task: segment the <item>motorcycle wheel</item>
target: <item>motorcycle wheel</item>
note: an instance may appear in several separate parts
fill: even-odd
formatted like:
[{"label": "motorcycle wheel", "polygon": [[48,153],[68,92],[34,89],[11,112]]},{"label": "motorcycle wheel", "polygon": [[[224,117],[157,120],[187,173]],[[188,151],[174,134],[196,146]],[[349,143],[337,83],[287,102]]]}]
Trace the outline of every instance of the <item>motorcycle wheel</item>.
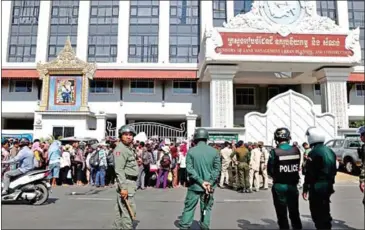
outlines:
[{"label": "motorcycle wheel", "polygon": [[45,203],[48,199],[49,195],[49,192],[47,188],[44,184],[37,184],[35,185],[36,191],[37,191],[41,193],[40,197],[37,197],[33,200],[29,202],[33,205],[41,205]]}]

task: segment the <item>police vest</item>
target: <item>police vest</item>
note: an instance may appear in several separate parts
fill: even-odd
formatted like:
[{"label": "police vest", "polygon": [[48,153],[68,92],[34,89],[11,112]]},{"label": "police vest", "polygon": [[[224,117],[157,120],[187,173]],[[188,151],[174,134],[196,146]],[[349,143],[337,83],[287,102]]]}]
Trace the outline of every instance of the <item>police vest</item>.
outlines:
[{"label": "police vest", "polygon": [[298,148],[296,147],[291,147],[290,149],[286,150],[281,149],[279,148],[275,148],[274,150],[275,154],[273,182],[275,183],[290,184],[297,184],[299,181],[300,156],[300,152]]}]

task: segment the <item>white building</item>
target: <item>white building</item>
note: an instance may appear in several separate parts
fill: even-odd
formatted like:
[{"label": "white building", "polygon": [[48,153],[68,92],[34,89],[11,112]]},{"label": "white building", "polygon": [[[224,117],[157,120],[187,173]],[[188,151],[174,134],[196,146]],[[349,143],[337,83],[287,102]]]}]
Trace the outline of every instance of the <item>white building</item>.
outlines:
[{"label": "white building", "polygon": [[[127,123],[132,124],[140,131],[163,137],[190,137],[196,127],[210,127],[212,139],[239,138],[246,140],[271,142],[274,127],[286,126],[293,130],[294,139],[303,140],[305,129],[311,125],[321,126],[330,137],[343,133],[353,121],[364,120],[364,99],[365,93],[363,60],[364,54],[364,3],[357,1],[320,1],[315,6],[315,1],[255,1],[251,10],[252,1],[213,0],[145,1],[2,1],[2,11],[2,134],[14,134],[31,133],[34,137],[59,136],[87,136],[102,139],[115,128]],[[76,55],[66,46],[61,58],[63,62],[56,58],[64,47],[68,35]],[[275,97],[270,103],[271,110],[267,110],[268,100]],[[65,64],[69,57],[73,61]],[[319,17],[317,13],[328,18]]]}]

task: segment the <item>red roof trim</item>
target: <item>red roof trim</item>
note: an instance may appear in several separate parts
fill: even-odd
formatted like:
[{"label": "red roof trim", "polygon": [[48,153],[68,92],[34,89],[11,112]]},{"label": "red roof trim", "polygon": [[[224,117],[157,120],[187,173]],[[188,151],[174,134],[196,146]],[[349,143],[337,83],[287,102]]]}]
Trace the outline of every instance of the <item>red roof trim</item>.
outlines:
[{"label": "red roof trim", "polygon": [[365,82],[365,80],[364,73],[351,73],[348,79],[349,82]]},{"label": "red roof trim", "polygon": [[1,74],[2,74],[1,77],[4,78],[24,79],[34,79],[34,78],[38,79],[39,77],[39,75],[37,71],[33,69],[2,69]]}]

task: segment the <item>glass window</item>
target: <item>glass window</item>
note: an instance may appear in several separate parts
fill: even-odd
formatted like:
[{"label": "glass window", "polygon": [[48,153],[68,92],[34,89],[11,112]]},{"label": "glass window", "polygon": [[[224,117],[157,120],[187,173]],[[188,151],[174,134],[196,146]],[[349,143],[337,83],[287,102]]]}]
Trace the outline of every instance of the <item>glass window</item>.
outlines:
[{"label": "glass window", "polygon": [[356,95],[360,97],[364,97],[365,95],[365,84],[356,84]]},{"label": "glass window", "polygon": [[170,52],[170,56],[169,59],[171,63],[197,63],[199,50],[200,40],[200,9],[199,0],[192,0],[190,1],[170,1],[170,36],[169,41],[170,45],[170,49],[175,49],[174,52]]},{"label": "glass window", "polygon": [[59,139],[61,137],[65,138],[68,137],[73,137],[74,135],[74,127],[53,127],[53,137],[54,135],[55,139]]},{"label": "glass window", "polygon": [[329,147],[332,147],[334,145],[334,141],[332,140],[328,142],[325,144],[325,145]]},{"label": "glass window", "polygon": [[216,27],[223,27],[223,24],[226,20],[226,0],[213,0],[213,26]]},{"label": "glass window", "polygon": [[38,28],[38,21],[39,13],[40,1],[22,0],[12,1],[12,18],[9,37],[8,57],[7,58],[8,62],[35,62],[36,52]]},{"label": "glass window", "polygon": [[145,94],[153,94],[154,92],[154,80],[131,80],[130,83],[130,93]]},{"label": "glass window", "polygon": [[321,96],[321,89],[320,84],[315,84],[314,86],[314,90],[315,96]]},{"label": "glass window", "polygon": [[333,20],[337,23],[338,23],[337,10],[337,5],[336,0],[323,0],[319,1],[316,1],[317,9],[317,13],[322,16],[331,18]]},{"label": "glass window", "polygon": [[128,61],[132,63],[158,63],[158,51],[159,17],[159,1],[151,0],[130,0],[130,18],[129,41],[129,46]]},{"label": "glass window", "polygon": [[362,50],[362,55],[361,53],[362,60],[362,64],[364,64],[364,60],[365,50],[364,52],[365,46],[365,37],[364,32],[365,34],[364,24],[365,4],[363,1],[353,0],[348,0],[348,7],[349,23],[350,29],[354,29],[358,27],[360,28],[360,43]]},{"label": "glass window", "polygon": [[344,140],[336,140],[333,146],[335,148],[339,148],[343,146]]},{"label": "glass window", "polygon": [[278,87],[268,87],[268,100],[274,97],[279,94],[280,91]]},{"label": "glass window", "polygon": [[234,0],[234,14],[235,16],[242,13],[246,13],[250,11],[251,10],[253,1],[251,0]]},{"label": "glass window", "polygon": [[98,62],[103,63],[112,62],[116,62],[117,54],[118,32],[119,0],[106,1],[100,0],[92,0],[90,10],[89,32],[88,43],[88,62]]},{"label": "glass window", "polygon": [[249,106],[255,105],[255,88],[250,88],[246,87],[248,88],[237,88],[235,89],[235,93],[236,105],[251,105]]},{"label": "glass window", "polygon": [[90,81],[90,93],[113,93],[113,80],[92,80],[94,81]]},{"label": "glass window", "polygon": [[73,49],[76,51],[77,39],[78,21],[79,1],[69,0],[53,0],[52,4],[50,28],[50,32],[48,52],[48,61],[57,57],[59,51],[64,47],[67,36],[71,37],[70,38]]},{"label": "glass window", "polygon": [[188,80],[177,80],[173,81],[173,93],[176,94],[197,94],[197,83],[196,81]]},{"label": "glass window", "polygon": [[12,92],[32,92],[32,80],[10,80],[9,85],[9,91]]}]

